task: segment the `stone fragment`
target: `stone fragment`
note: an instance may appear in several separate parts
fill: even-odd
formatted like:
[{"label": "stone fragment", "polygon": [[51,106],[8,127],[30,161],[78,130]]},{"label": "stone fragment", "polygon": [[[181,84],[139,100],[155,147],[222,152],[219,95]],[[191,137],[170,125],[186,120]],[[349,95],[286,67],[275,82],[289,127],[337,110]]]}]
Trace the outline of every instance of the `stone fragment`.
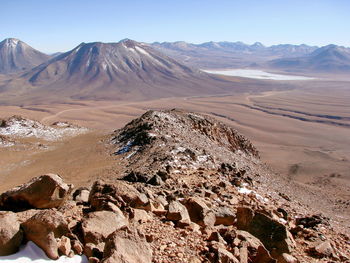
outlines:
[{"label": "stone fragment", "polygon": [[88,203],[89,199],[89,197],[90,191],[85,187],[81,187],[77,189],[76,189],[73,194],[73,200],[79,203]]},{"label": "stone fragment", "polygon": [[297,263],[299,262],[296,258],[289,254],[285,253],[283,253],[278,259],[278,263]]},{"label": "stone fragment", "polygon": [[58,251],[63,255],[68,256],[71,250],[71,243],[69,238],[65,236],[62,236],[62,237],[59,242],[58,245]]},{"label": "stone fragment", "polygon": [[238,243],[243,247],[246,247],[248,252],[248,258],[249,258],[248,262],[259,263],[272,263],[276,262],[276,260],[272,258],[268,250],[267,250],[259,239],[255,237],[251,234],[245,231],[239,230],[238,230],[236,234],[238,239],[242,241]]},{"label": "stone fragment", "polygon": [[131,220],[134,222],[143,223],[151,220],[152,218],[145,210],[137,209],[132,209],[131,216]]},{"label": "stone fragment", "polygon": [[83,251],[83,246],[80,241],[77,240],[73,240],[71,244],[72,246],[73,251],[77,254],[80,255],[82,255]]}]

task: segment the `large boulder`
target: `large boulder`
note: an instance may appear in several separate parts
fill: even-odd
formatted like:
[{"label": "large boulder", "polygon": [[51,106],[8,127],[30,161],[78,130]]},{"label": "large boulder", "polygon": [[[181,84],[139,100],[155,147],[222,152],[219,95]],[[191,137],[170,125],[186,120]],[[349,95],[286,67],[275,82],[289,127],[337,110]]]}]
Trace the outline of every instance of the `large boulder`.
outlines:
[{"label": "large boulder", "polygon": [[62,213],[52,209],[50,210],[44,210],[39,212],[25,222],[21,225],[23,229],[25,236],[27,240],[32,241],[44,251],[48,257],[52,259],[56,259],[59,257],[58,250],[60,245],[57,240],[70,232],[68,227],[68,223],[64,217]]},{"label": "large boulder", "polygon": [[23,233],[21,229],[20,228],[20,224],[15,213],[11,212],[0,212],[0,256],[4,256],[12,254],[17,252],[22,241],[23,237]]},{"label": "large boulder", "polygon": [[55,174],[48,174],[33,178],[27,183],[20,186],[14,188],[0,195],[0,209],[4,210],[17,211],[25,210],[33,208],[54,208],[58,207],[62,204],[69,194],[73,186],[65,184],[62,178]]},{"label": "large boulder", "polygon": [[152,250],[148,243],[147,243],[145,239],[140,238],[136,232],[130,233],[126,231],[120,230],[111,234],[107,239],[103,255],[105,255],[101,263],[114,263],[118,262],[123,263],[152,263]]},{"label": "large boulder", "polygon": [[237,229],[244,230],[250,233],[259,239],[264,245],[267,249],[273,253],[273,257],[277,258],[284,253],[291,253],[294,243],[291,235],[287,229],[286,226],[279,222],[262,212],[254,211],[247,207],[238,207],[237,210]]},{"label": "large boulder", "polygon": [[213,226],[214,226],[216,220],[215,213],[210,209],[208,207],[204,201],[204,200],[198,197],[191,197],[186,200],[185,200],[184,204],[186,207],[188,211],[191,221],[200,225],[204,227]]},{"label": "large boulder", "polygon": [[146,195],[141,193],[135,188],[131,185],[127,183],[122,181],[118,181],[112,184],[108,184],[101,181],[96,181],[93,185],[90,194],[89,198],[89,202],[94,210],[111,210],[109,203],[115,204],[119,207],[127,207],[140,208],[144,209],[148,207],[149,209],[149,200]]},{"label": "large boulder", "polygon": [[118,213],[110,211],[102,211],[92,212],[88,214],[87,218],[84,218],[82,222],[82,229],[85,243],[89,243],[98,244],[105,241],[105,240],[109,235],[117,230],[122,228],[128,225],[128,221],[120,210]]}]

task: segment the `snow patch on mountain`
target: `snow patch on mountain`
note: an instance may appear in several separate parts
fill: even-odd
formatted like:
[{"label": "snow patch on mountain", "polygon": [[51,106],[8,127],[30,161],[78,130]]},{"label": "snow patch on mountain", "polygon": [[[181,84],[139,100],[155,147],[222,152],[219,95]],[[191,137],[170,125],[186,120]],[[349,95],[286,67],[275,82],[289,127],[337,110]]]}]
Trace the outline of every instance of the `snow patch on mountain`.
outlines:
[{"label": "snow patch on mountain", "polygon": [[14,116],[6,120],[2,120],[0,123],[0,135],[13,137],[20,138],[25,138],[34,137],[39,139],[43,139],[49,141],[57,141],[62,139],[65,137],[70,137],[78,135],[87,132],[87,129],[71,125],[67,123],[59,122],[54,124],[52,127],[44,125],[37,121],[26,119],[18,116]]}]

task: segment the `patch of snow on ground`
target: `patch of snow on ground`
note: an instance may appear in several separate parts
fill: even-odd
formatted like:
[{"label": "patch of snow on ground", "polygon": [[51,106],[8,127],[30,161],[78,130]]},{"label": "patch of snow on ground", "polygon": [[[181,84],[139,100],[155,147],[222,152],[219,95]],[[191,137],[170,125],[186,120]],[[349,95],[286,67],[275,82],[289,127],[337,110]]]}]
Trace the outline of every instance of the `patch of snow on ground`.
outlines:
[{"label": "patch of snow on ground", "polygon": [[129,154],[126,158],[127,159],[131,158],[132,156],[136,154],[136,151],[133,151],[133,152]]},{"label": "patch of snow on ground", "polygon": [[221,75],[232,76],[247,78],[259,79],[276,80],[282,80],[280,81],[289,80],[310,80],[314,79],[314,78],[302,76],[288,75],[277,74],[266,72],[261,70],[245,69],[233,69],[229,70],[202,70],[202,71],[213,74],[217,74]]},{"label": "patch of snow on ground", "polygon": [[133,143],[132,141],[128,141],[128,143],[117,151],[115,154],[119,155],[124,153],[129,152],[133,144]]},{"label": "patch of snow on ground", "polygon": [[46,126],[36,121],[31,120],[27,119],[23,119],[18,117],[13,117],[8,119],[3,127],[0,127],[0,135],[6,136],[21,137],[33,137],[43,139],[49,141],[55,141],[65,138],[63,137],[68,137],[78,135],[87,132],[87,128],[74,127],[70,127],[72,126],[62,128],[58,127],[54,127]]},{"label": "patch of snow on ground", "polygon": [[250,190],[244,187],[242,187],[238,189],[239,193],[244,194],[249,194],[253,191],[251,190]]},{"label": "patch of snow on ground", "polygon": [[57,260],[53,260],[49,259],[43,251],[43,250],[36,246],[33,242],[29,241],[26,245],[21,248],[20,251],[15,254],[7,256],[0,256],[0,263],[30,263],[28,262],[41,263],[51,262],[62,263],[88,263],[88,259],[84,256],[80,256],[76,255],[75,256],[71,258],[64,256],[61,257]]},{"label": "patch of snow on ground", "polygon": [[254,191],[246,188],[244,185],[242,188],[241,186],[238,190],[239,193],[244,194],[250,195],[251,193],[254,194],[259,201],[267,203],[268,202],[270,201],[266,198],[264,198],[260,195]]}]

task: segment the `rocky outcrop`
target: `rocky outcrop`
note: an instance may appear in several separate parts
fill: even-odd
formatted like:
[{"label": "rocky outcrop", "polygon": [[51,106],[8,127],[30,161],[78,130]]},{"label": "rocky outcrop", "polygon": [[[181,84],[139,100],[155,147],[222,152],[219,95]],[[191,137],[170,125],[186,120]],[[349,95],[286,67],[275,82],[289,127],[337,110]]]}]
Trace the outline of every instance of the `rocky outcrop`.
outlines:
[{"label": "rocky outcrop", "polygon": [[28,209],[33,208],[56,208],[60,206],[68,196],[73,186],[65,184],[61,177],[55,174],[48,174],[38,177],[34,178],[29,182],[20,186],[14,188],[0,195],[0,209],[5,210],[19,211]]},{"label": "rocky outcrop", "polygon": [[116,131],[113,135],[112,142],[115,146],[114,154],[120,157],[122,165],[120,173],[124,175],[122,178],[129,182],[139,182],[154,185],[161,185],[169,179],[170,175],[177,174],[186,173],[190,171],[201,169],[217,169],[218,164],[225,163],[238,163],[238,170],[245,165],[242,161],[246,159],[258,159],[259,155],[257,149],[253,146],[249,140],[230,127],[208,116],[190,112],[174,109],[175,110],[153,111],[149,111],[140,117],[134,120],[121,129]]},{"label": "rocky outcrop", "polygon": [[16,214],[12,212],[0,212],[0,256],[4,256],[12,254],[18,251],[19,247],[22,242],[23,238],[23,233],[21,229],[20,228],[20,224],[19,222]]}]

